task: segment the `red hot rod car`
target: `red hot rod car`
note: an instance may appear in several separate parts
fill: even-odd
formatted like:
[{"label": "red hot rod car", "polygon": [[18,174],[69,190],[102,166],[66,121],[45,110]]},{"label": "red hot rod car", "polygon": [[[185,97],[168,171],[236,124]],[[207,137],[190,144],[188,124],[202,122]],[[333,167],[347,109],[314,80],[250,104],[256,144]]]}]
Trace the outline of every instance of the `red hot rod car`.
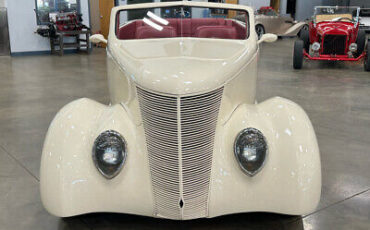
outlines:
[{"label": "red hot rod car", "polygon": [[355,61],[364,60],[364,67],[366,71],[370,71],[370,59],[369,55],[370,45],[366,45],[366,34],[364,30],[359,29],[359,17],[360,7],[355,7],[322,6],[318,7],[315,7],[315,13],[309,27],[309,31],[301,31],[300,39],[295,42],[294,47],[293,66],[296,70],[302,68],[304,58],[311,60],[346,61]]}]

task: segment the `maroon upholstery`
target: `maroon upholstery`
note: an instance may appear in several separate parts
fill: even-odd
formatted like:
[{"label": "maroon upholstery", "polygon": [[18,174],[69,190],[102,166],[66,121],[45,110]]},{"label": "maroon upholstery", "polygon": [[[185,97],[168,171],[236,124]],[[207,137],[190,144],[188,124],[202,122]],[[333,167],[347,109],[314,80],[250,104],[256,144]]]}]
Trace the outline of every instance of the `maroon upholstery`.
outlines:
[{"label": "maroon upholstery", "polygon": [[177,32],[179,37],[179,33],[181,33],[181,25],[179,21],[179,19],[173,18],[169,19],[165,19],[170,23],[166,26],[170,26],[173,27]]},{"label": "maroon upholstery", "polygon": [[[191,35],[194,36],[198,27],[203,26],[211,26],[226,25],[226,20],[221,18],[206,18],[204,19],[188,19],[191,24]],[[231,24],[230,25],[231,27]]]},{"label": "maroon upholstery", "polygon": [[136,37],[136,31],[138,27],[143,26],[143,21],[139,20],[135,21],[133,21],[119,28],[117,35],[118,38],[121,39],[125,40],[126,39],[135,39]]},{"label": "maroon upholstery", "polygon": [[187,18],[183,19],[174,18],[165,19],[170,23],[161,31],[156,30],[148,25],[144,24],[142,20],[133,21],[117,29],[117,37],[120,39],[136,39],[159,38],[182,37],[198,37],[207,38],[209,37],[225,39],[245,39],[247,33],[246,28],[235,22],[230,20],[226,20],[222,18],[209,18],[191,19]]},{"label": "maroon upholstery", "polygon": [[166,38],[177,37],[177,33],[175,29],[172,27],[168,26],[164,26],[163,28],[164,29],[160,31],[153,28],[149,26],[141,26],[136,29],[136,33],[135,38],[138,39],[157,38]]},{"label": "maroon upholstery", "polygon": [[192,19],[182,19],[184,20],[180,20],[182,21],[178,23],[180,24],[182,30],[181,30],[183,38],[184,37],[192,37],[193,34],[191,33],[192,29]]},{"label": "maroon upholstery", "polygon": [[195,33],[195,37],[204,38],[212,38],[231,39],[236,39],[237,37],[237,32],[235,28],[230,26],[200,26],[196,29]]},{"label": "maroon upholstery", "polygon": [[237,35],[237,39],[246,39],[247,37],[247,29],[245,27],[234,21],[232,21],[232,25],[235,29],[236,27]]}]

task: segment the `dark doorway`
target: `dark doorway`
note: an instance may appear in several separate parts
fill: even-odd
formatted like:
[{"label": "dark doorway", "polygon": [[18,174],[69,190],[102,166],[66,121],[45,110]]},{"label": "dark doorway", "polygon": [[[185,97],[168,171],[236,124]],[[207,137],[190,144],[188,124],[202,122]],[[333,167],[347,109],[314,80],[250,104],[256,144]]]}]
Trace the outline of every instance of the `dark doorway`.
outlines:
[{"label": "dark doorway", "polygon": [[290,14],[291,14],[292,17],[295,18],[296,10],[296,0],[287,0],[287,12],[285,13]]},{"label": "dark doorway", "polygon": [[8,27],[7,12],[6,8],[0,7],[0,56],[7,55],[11,54],[10,53],[9,33]]}]

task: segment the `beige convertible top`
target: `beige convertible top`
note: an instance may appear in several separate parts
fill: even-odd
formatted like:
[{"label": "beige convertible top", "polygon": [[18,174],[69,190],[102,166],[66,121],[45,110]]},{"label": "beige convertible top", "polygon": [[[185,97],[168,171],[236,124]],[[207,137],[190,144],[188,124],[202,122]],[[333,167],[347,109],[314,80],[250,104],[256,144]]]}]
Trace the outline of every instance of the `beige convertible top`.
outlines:
[{"label": "beige convertible top", "polygon": [[324,21],[330,21],[336,18],[341,18],[339,17],[348,18],[352,20],[353,18],[354,17],[350,14],[318,14],[315,19],[316,23],[318,23]]}]

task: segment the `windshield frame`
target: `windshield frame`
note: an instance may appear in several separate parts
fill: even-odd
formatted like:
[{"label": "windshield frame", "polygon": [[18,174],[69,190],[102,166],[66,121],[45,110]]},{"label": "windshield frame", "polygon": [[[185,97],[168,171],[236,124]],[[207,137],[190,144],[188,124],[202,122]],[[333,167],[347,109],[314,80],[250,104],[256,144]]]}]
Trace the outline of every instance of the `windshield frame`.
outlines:
[{"label": "windshield frame", "polygon": [[[144,39],[128,39],[126,40],[118,38],[117,34],[117,30],[120,26],[119,20],[117,19],[122,11],[137,10],[146,10],[151,11],[156,9],[161,11],[161,8],[181,7],[197,8],[220,9],[238,11],[242,12],[246,14],[246,22],[240,21],[230,17],[230,20],[234,20],[241,24],[246,26],[247,33],[245,39],[231,39],[238,41],[245,41],[249,39],[251,32],[250,28],[251,20],[250,10],[246,7],[238,7],[238,5],[234,5],[218,3],[210,3],[188,2],[169,2],[167,3],[157,3],[137,4],[135,8],[134,5],[128,5],[132,7],[116,7],[117,9],[112,12],[111,20],[114,19],[114,31],[112,31],[116,40],[123,41],[135,40],[133,41],[146,40]],[[180,37],[173,37],[175,38],[196,38],[194,37],[178,36]],[[132,22],[138,18],[133,20],[127,21],[124,25]],[[212,39],[210,38],[197,38],[200,39]],[[170,38],[159,38],[162,39],[172,39]],[[220,39],[223,40],[232,40],[230,39]],[[148,7],[143,7],[145,5]],[[112,16],[114,12],[114,17]]]},{"label": "windshield frame", "polygon": [[[356,16],[352,16],[354,17],[353,20],[354,26],[355,24],[356,28],[359,22],[360,7],[356,6],[316,6],[314,9],[313,22],[315,26],[317,24],[316,19],[316,15],[330,15],[330,14],[326,14],[320,13],[318,14],[318,10],[321,9],[337,9],[335,10],[342,9],[348,9],[357,10]],[[331,20],[326,22],[336,22]],[[336,15],[334,14],[332,14],[332,15]]]}]

